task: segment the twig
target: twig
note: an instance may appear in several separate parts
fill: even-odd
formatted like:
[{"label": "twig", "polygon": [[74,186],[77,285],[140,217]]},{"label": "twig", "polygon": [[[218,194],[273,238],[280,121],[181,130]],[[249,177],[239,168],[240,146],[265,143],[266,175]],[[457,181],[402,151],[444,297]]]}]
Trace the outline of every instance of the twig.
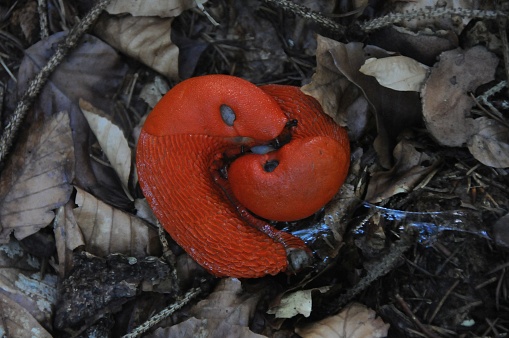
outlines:
[{"label": "twig", "polygon": [[[407,21],[415,19],[422,20],[439,17],[456,16],[471,18],[492,19],[498,18],[502,19],[507,17],[507,13],[502,11],[490,10],[478,10],[459,8],[429,8],[415,10],[402,13],[393,13],[366,22],[360,25],[360,29],[366,33],[372,31],[381,29],[403,21]],[[310,20],[324,28],[341,36],[345,34],[347,28],[320,14],[304,6],[298,5],[289,0],[262,0],[266,3],[294,14]]]},{"label": "twig", "polygon": [[406,314],[408,316],[409,316],[414,323],[421,331],[423,333],[428,337],[433,338],[440,338],[440,337],[431,331],[424,325],[421,323],[417,317],[410,308],[403,298],[398,294],[396,294],[395,297],[401,307]]},{"label": "twig", "polygon": [[288,0],[262,0],[266,3],[301,17],[310,20],[324,28],[329,30],[335,32],[340,35],[344,35],[346,28],[343,26],[316,12],[315,12],[304,6],[298,5]]},{"label": "twig", "polygon": [[110,0],[100,0],[86,15],[81,21],[70,30],[64,42],[59,45],[54,55],[49,59],[47,63],[30,83],[26,91],[18,103],[14,113],[8,119],[6,126],[0,139],[0,163],[3,162],[12,144],[14,138],[29,109],[33,104],[36,98],[45,84],[48,78],[71,50],[77,46],[78,42],[84,34],[95,22],[105,7],[109,4]]},{"label": "twig", "polygon": [[442,298],[437,306],[429,319],[430,324],[434,319],[439,311],[442,307],[445,301],[449,296],[453,290],[457,287],[460,281],[458,280],[456,280],[454,284],[450,287]]},{"label": "twig", "polygon": [[456,15],[463,17],[489,19],[494,19],[498,17],[506,17],[507,14],[499,11],[479,10],[475,10],[459,8],[428,8],[426,9],[422,9],[400,13],[392,13],[385,16],[368,21],[361,25],[361,29],[366,32],[380,29],[391,25],[395,23],[417,19],[422,20],[439,17],[452,16]]},{"label": "twig", "polygon": [[383,260],[371,268],[367,273],[356,285],[351,288],[335,302],[334,312],[337,312],[357,295],[371,285],[371,283],[393,270],[399,263],[402,256],[411,246],[410,242],[404,239],[402,239],[395,244],[390,250],[388,254],[383,259]]},{"label": "twig", "polygon": [[47,9],[47,5],[46,0],[38,0],[38,10],[40,26],[40,35],[41,39],[46,39],[49,35],[48,22]]},{"label": "twig", "polygon": [[8,74],[14,82],[15,83],[17,83],[17,80],[15,76],[11,71],[7,65],[4,61],[1,55],[0,56],[0,64]]},{"label": "twig", "polygon": [[169,244],[166,238],[166,233],[163,228],[159,221],[157,221],[157,227],[159,239],[161,243],[163,250],[163,256],[165,260],[171,268],[171,277],[174,288],[179,293],[179,287],[178,278],[176,270],[177,260],[175,255],[169,247]]}]

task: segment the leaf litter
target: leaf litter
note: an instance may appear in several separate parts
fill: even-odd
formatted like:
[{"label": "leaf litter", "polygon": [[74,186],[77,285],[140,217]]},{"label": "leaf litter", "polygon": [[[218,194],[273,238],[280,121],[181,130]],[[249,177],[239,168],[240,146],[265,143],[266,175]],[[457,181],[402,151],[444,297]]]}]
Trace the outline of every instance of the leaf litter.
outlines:
[{"label": "leaf litter", "polygon": [[[115,1],[94,30],[106,43],[89,34],[51,77],[25,122],[30,132],[20,138],[1,174],[2,217],[3,251],[18,242],[35,252],[28,239],[53,227],[57,254],[42,255],[29,278],[54,281],[59,273],[60,302],[55,313],[54,298],[42,317],[30,297],[43,291],[16,291],[21,307],[3,296],[19,273],[14,263],[4,263],[6,282],[1,286],[2,318],[14,318],[15,326],[1,326],[23,337],[28,321],[41,337],[78,331],[86,335],[99,328],[110,332],[114,319],[125,334],[176,299],[180,288],[192,287],[205,273],[170,241],[163,249],[168,260],[177,262],[177,277],[150,255],[160,255],[153,218],[134,186],[135,174],[128,154],[115,161],[115,154],[135,148],[135,128],[156,100],[161,84],[149,88],[158,72],[173,82],[186,77],[208,73],[231,73],[258,83],[276,82],[304,85],[303,91],[316,97],[337,123],[348,127],[352,145],[352,169],[342,192],[321,216],[292,225],[307,237],[320,259],[315,268],[300,275],[249,282],[226,279],[205,300],[163,324],[149,335],[192,336],[206,332],[213,336],[289,336],[312,321],[317,335],[355,337],[355,330],[370,320],[379,325],[360,336],[385,337],[390,322],[390,336],[453,335],[465,332],[482,336],[508,326],[505,311],[492,312],[505,304],[505,264],[500,249],[506,246],[507,182],[507,98],[503,90],[483,95],[502,74],[504,40],[489,14],[470,25],[472,1],[445,1],[442,8],[428,1],[387,3],[384,9],[398,14],[410,9],[425,11],[462,8],[451,16],[408,19],[369,34],[364,45],[356,34],[345,39],[319,29],[298,15],[284,15],[279,9],[257,2],[223,4],[212,0],[204,6],[209,18],[191,1],[130,3]],[[17,87],[11,80],[7,86],[7,112],[14,106],[16,90],[20,95],[66,34],[56,32],[28,48],[19,69]],[[40,197],[36,192],[41,186],[19,175],[49,168],[48,163],[24,160],[23,151],[48,155],[57,165],[57,174],[43,180],[50,190]],[[295,302],[279,303],[284,308],[303,307],[283,320],[266,313],[269,301],[273,305],[283,295],[306,295]],[[53,143],[33,141],[50,131],[47,126],[66,117],[68,129],[60,135],[68,141]],[[27,196],[42,209],[10,204],[7,196]],[[36,216],[19,223],[9,221],[10,207]],[[372,12],[381,17],[382,11],[368,6],[350,20],[366,20]],[[364,214],[351,207],[365,200],[382,204],[386,209],[371,205]],[[64,176],[62,195],[50,203],[52,186]],[[35,36],[30,28],[39,25],[33,21],[20,30],[27,41]],[[326,3],[314,3],[314,11],[332,13],[334,7]],[[338,303],[357,300],[373,308],[385,323],[370,308],[352,303],[339,312]],[[28,9],[17,8],[17,15],[35,19]],[[57,283],[39,284],[55,295]],[[86,102],[89,124],[80,109],[79,101]],[[493,223],[494,247],[485,239]],[[8,40],[1,48],[20,48]],[[119,132],[101,135],[101,127]],[[51,27],[62,27],[62,14]],[[211,288],[211,281],[201,281],[201,288]],[[308,292],[325,286],[325,293]],[[17,283],[23,286],[33,285],[26,279]],[[67,313],[65,304],[73,304],[73,311]],[[169,246],[178,257],[167,256]],[[106,315],[125,313],[124,319]],[[398,210],[413,211],[402,217]],[[0,87],[7,83],[3,72]],[[351,326],[352,334],[340,330]],[[461,213],[439,213],[459,209]],[[8,24],[21,26],[19,19]],[[494,325],[485,324],[487,315]],[[360,318],[352,314],[359,309]]]}]

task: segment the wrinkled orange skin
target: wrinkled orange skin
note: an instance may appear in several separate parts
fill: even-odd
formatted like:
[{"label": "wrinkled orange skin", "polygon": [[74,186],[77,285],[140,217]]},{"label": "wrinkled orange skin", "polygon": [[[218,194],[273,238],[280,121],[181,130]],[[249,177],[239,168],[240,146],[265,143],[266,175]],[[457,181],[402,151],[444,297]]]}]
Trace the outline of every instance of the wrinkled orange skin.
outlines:
[{"label": "wrinkled orange skin", "polygon": [[[141,132],[137,148],[137,167],[140,185],[153,211],[165,229],[180,246],[201,265],[218,277],[254,278],[286,271],[288,267],[286,247],[249,224],[242,218],[222,188],[214,181],[212,172],[223,155],[241,154],[241,147],[265,143],[281,135],[289,119],[298,119],[298,125],[292,129],[292,140],[277,151],[263,155],[243,154],[229,166],[228,181],[236,198],[255,214],[268,219],[283,220],[299,219],[313,214],[332,198],[346,177],[349,164],[349,145],[346,132],[325,115],[316,100],[303,94],[297,87],[274,85],[259,87],[239,78],[223,75],[208,75],[183,81],[167,93],[148,116]],[[224,123],[219,112],[222,104],[230,106],[237,116],[232,127]],[[268,158],[278,159],[280,165],[271,173],[259,172]],[[305,248],[303,242],[296,238],[290,247]]]}]

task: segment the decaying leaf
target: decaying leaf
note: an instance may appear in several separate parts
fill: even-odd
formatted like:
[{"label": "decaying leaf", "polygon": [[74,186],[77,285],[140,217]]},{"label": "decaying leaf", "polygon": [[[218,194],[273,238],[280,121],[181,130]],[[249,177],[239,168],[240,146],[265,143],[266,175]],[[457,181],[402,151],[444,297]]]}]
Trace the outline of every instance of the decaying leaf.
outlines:
[{"label": "decaying leaf", "polygon": [[329,338],[333,337],[342,338],[380,338],[387,337],[389,324],[385,324],[380,317],[376,318],[376,312],[359,303],[353,303],[344,308],[339,314],[324,319],[308,326],[297,328],[295,332],[304,338]]},{"label": "decaying leaf", "polygon": [[[95,106],[104,111],[114,111],[115,102],[112,98],[117,94],[127,71],[127,66],[124,62],[124,58],[110,46],[98,38],[90,35],[85,35],[77,46],[54,71],[33,105],[33,114],[27,122],[48,118],[60,111],[68,111],[74,144],[75,164],[75,183],[82,188],[106,199],[109,203],[117,205],[125,205],[128,201],[118,183],[118,179],[110,173],[110,168],[91,161],[90,148],[92,134],[78,104],[80,98],[93,102]],[[66,32],[59,32],[39,42],[27,49],[18,74],[18,92],[19,98],[27,88],[29,83],[47,62],[54,53],[54,48],[66,38]]]},{"label": "decaying leaf", "polygon": [[126,138],[122,130],[108,119],[103,112],[98,109],[86,100],[80,99],[79,105],[92,131],[96,137],[103,151],[119,178],[126,194],[132,201],[133,199],[129,192],[128,185],[132,162],[131,151]]},{"label": "decaying leaf", "polygon": [[70,272],[73,266],[73,251],[77,248],[86,245],[82,234],[75,219],[73,210],[74,206],[74,202],[70,202],[65,205],[58,208],[54,222],[54,230],[56,246],[58,258],[59,275],[63,278]]},{"label": "decaying leaf", "polygon": [[139,218],[112,207],[99,200],[90,194],[78,188],[75,202],[78,206],[74,211],[76,221],[83,235],[85,243],[85,250],[95,255],[103,257],[110,253],[120,253],[136,257],[142,257],[157,254],[159,250],[159,242],[157,232],[145,222]]},{"label": "decaying leaf", "polygon": [[50,338],[53,336],[43,328],[24,308],[4,295],[0,293],[0,332],[4,336],[24,338]]},{"label": "decaying leaf", "polygon": [[423,152],[419,152],[412,143],[403,139],[394,149],[394,157],[396,161],[395,166],[388,171],[377,172],[373,174],[370,180],[366,196],[366,200],[373,203],[377,203],[383,200],[399,193],[406,193],[410,191],[433,169],[431,157]]},{"label": "decaying leaf", "polygon": [[359,71],[366,75],[374,76],[381,85],[385,87],[399,91],[420,91],[428,72],[428,67],[408,57],[398,55],[379,59],[373,58],[367,59],[363,66],[362,65]]},{"label": "decaying leaf", "polygon": [[274,314],[276,318],[291,318],[301,313],[304,317],[308,317],[311,313],[312,307],[312,291],[318,291],[323,293],[331,289],[328,287],[323,287],[321,288],[317,288],[305,290],[300,290],[290,293],[284,295],[281,299],[279,304],[269,309],[266,313]]},{"label": "decaying leaf", "polygon": [[124,0],[113,0],[106,9],[109,14],[119,14],[128,13],[134,16],[148,16],[171,17],[175,17],[181,14],[185,10],[195,7],[197,3],[203,4],[207,0],[170,0],[166,1],[154,0],[148,0],[140,1],[132,0],[128,1]]},{"label": "decaying leaf", "polygon": [[163,75],[173,79],[178,79],[178,60],[179,48],[171,41],[171,26],[174,18],[144,17],[122,16],[115,17],[109,16],[101,20],[96,24],[95,31],[98,35],[116,49],[145,64]]},{"label": "decaying leaf", "polygon": [[[41,263],[39,259],[25,252],[17,241],[10,241],[12,242],[0,246],[0,295],[11,300],[16,303],[26,311],[24,317],[29,316],[31,321],[36,321],[47,327],[52,327],[52,314],[57,300],[58,292],[58,280],[57,276],[49,272],[43,275],[40,273],[41,267]],[[12,337],[19,337],[8,331],[7,336]],[[1,313],[3,306],[0,306],[0,312]],[[3,325],[0,319],[0,328]],[[0,314],[0,318],[4,317]]]},{"label": "decaying leaf", "polygon": [[157,329],[151,337],[155,338],[164,337],[212,337],[216,338],[233,337],[261,338],[266,336],[259,335],[252,332],[248,326],[261,294],[243,294],[241,283],[238,279],[229,278],[227,279],[222,279],[214,291],[206,299],[199,302],[191,311],[191,318],[171,327]]},{"label": "decaying leaf", "polygon": [[22,141],[11,156],[0,178],[0,243],[8,242],[10,234],[14,231],[16,239],[22,239],[49,225],[52,221],[55,215],[53,210],[66,203],[69,199],[72,189],[71,183],[74,173],[74,153],[69,118],[67,112],[60,112],[41,124],[36,123],[29,129],[27,139]]},{"label": "decaying leaf", "polygon": [[504,168],[509,167],[509,129],[504,125],[499,123],[492,119],[485,117],[481,117],[474,120],[473,122],[476,128],[473,136],[468,142],[468,147],[473,156],[482,163],[488,166],[499,168]]},{"label": "decaying leaf", "polygon": [[448,146],[464,146],[467,142],[476,132],[474,121],[471,115],[471,109],[475,102],[467,93],[473,91],[479,86],[494,79],[495,70],[499,59],[480,45],[467,50],[458,49],[445,52],[440,55],[440,61],[433,67],[422,92],[423,110],[424,120],[428,130],[431,134],[440,144]]}]

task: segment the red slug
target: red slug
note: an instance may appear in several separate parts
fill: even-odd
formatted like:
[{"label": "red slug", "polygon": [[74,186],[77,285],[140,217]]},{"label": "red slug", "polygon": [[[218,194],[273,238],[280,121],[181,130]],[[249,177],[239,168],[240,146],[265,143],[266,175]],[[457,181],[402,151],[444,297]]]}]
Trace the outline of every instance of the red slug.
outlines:
[{"label": "red slug", "polygon": [[217,277],[228,276],[242,278],[252,278],[297,269],[299,264],[289,264],[289,259],[296,253],[309,255],[309,250],[303,241],[292,235],[275,229],[262,219],[285,221],[297,220],[310,216],[331,200],[345,179],[349,164],[349,145],[346,132],[323,113],[319,103],[313,98],[302,93],[297,87],[274,85],[258,87],[240,78],[224,75],[207,75],[186,80],[177,85],[166,94],[148,116],[141,132],[137,148],[137,167],[140,186],[152,209],[164,228],[181,247],[201,265]]}]

